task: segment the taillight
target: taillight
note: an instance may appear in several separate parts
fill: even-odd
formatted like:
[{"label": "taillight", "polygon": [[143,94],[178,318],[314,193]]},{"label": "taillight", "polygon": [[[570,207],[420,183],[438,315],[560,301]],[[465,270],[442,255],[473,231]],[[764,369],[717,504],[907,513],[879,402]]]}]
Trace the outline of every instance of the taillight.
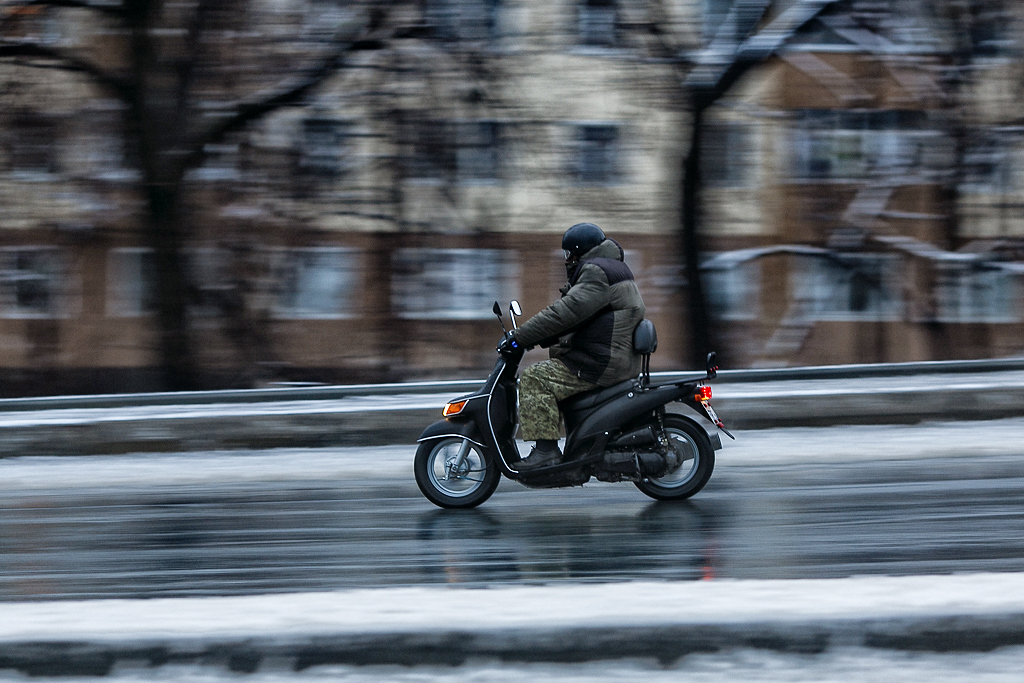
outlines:
[{"label": "taillight", "polygon": [[698,401],[706,401],[711,399],[712,395],[712,391],[710,386],[699,386],[693,398]]},{"label": "taillight", "polygon": [[443,410],[443,416],[447,417],[450,416],[459,414],[463,409],[468,401],[463,400],[462,401],[452,402],[446,404]]}]

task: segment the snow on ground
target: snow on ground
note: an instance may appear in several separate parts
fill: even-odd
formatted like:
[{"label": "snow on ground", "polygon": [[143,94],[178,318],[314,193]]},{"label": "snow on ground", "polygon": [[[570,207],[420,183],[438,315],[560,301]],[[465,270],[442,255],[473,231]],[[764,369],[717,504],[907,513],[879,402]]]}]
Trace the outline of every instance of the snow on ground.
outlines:
[{"label": "snow on ground", "polygon": [[210,404],[135,406],[112,408],[74,408],[0,412],[0,428],[87,424],[144,420],[165,420],[227,417],[325,414],[359,412],[372,412],[435,408],[439,411],[452,394],[407,394],[352,397],[326,400],[304,400],[240,403],[214,403]]},{"label": "snow on ground", "polygon": [[[188,599],[119,600],[3,604],[0,642],[118,642],[124,639],[196,639],[278,635],[291,639],[334,633],[386,633],[446,630],[475,632],[528,627],[549,630],[567,626],[726,624],[770,621],[785,623],[926,615],[1020,615],[1024,609],[1024,573],[861,578],[775,581],[647,582],[573,586],[534,586],[480,590],[437,587],[340,591],[327,593]],[[707,683],[750,681],[842,683],[876,682],[939,683],[950,681],[1017,683],[1024,668],[1024,647],[1010,647],[987,653],[913,653],[850,647],[839,644],[819,654],[797,654],[747,649],[729,649],[709,654],[693,654],[666,665],[646,660],[624,660],[569,664],[520,664],[474,660],[460,667],[320,666],[293,673],[290,660],[265,660],[257,673],[240,676],[220,668],[195,665],[146,666],[132,661],[120,662],[107,679],[113,683],[157,683],[162,681],[281,683],[344,681],[359,683],[515,683],[526,680],[566,683],[644,680],[649,683],[692,680]],[[26,681],[22,674],[0,670],[0,681]],[[67,683],[86,679],[60,678]]]},{"label": "snow on ground", "polygon": [[[369,447],[212,451],[169,454],[155,453],[81,457],[67,456],[23,457],[0,459],[0,492],[37,489],[142,485],[188,485],[277,481],[365,479],[412,481],[412,465],[416,444]],[[716,469],[807,463],[858,462],[882,459],[891,460],[1024,455],[1024,417],[980,422],[938,422],[913,425],[887,425],[798,428],[737,431],[735,442],[722,435],[723,449],[717,453]],[[520,441],[521,451],[528,447]]]},{"label": "snow on ground", "polygon": [[225,638],[273,636],[300,638],[331,634],[375,634],[433,632],[437,630],[502,632],[512,629],[558,630],[563,628],[710,625],[732,625],[770,621],[774,623],[820,623],[966,615],[993,616],[1024,614],[1024,572],[917,576],[860,576],[838,579],[769,580],[722,580],[691,582],[662,582],[644,581],[600,584],[517,586],[480,589],[432,586],[244,596],[4,603],[0,608],[0,642],[108,641],[210,637]]},{"label": "snow on ground", "polygon": [[287,448],[258,451],[206,451],[168,454],[150,453],[103,456],[34,456],[0,459],[0,492],[38,489],[137,486],[183,486],[222,483],[246,483],[250,482],[361,479],[388,481],[399,479],[413,481],[412,462],[416,445],[400,446],[296,449]]}]

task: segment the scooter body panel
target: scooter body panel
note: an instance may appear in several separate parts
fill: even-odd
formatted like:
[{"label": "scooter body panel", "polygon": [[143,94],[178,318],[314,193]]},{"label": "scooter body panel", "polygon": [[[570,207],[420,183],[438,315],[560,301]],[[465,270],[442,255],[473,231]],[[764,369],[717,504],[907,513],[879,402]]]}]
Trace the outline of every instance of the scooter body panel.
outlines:
[{"label": "scooter body panel", "polygon": [[643,390],[631,390],[592,409],[583,416],[578,415],[574,416],[575,427],[567,438],[565,451],[569,459],[576,459],[582,450],[587,450],[597,435],[616,430],[646,413],[653,413],[656,409],[680,398],[693,391],[693,384],[685,383],[675,383],[653,387]]},{"label": "scooter body panel", "polygon": [[458,414],[432,424],[421,434],[420,441],[444,436],[448,433],[457,434],[483,446],[494,458],[503,474],[508,478],[517,479],[517,473],[512,467],[521,458],[514,444],[514,435],[518,425],[516,372],[523,354],[523,350],[516,350],[506,355],[499,357],[491,374],[479,391],[459,397],[455,401],[465,400],[466,404]]}]

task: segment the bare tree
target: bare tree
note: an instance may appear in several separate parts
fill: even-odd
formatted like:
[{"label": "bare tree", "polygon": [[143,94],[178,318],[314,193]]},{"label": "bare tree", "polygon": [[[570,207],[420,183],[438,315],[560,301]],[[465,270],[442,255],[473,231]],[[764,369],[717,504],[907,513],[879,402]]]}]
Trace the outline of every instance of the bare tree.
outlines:
[{"label": "bare tree", "polygon": [[[689,294],[687,322],[692,334],[692,364],[703,366],[706,355],[715,347],[715,336],[700,270],[700,257],[704,250],[701,197],[703,185],[701,174],[707,111],[728,94],[740,79],[752,69],[768,60],[798,31],[839,0],[732,0],[709,41],[692,54],[667,44],[671,37],[659,32],[659,38],[681,69],[681,90],[685,106],[691,115],[687,137],[689,145],[682,162],[680,197],[681,201],[679,238],[684,260]],[[663,18],[666,13],[662,10],[655,13]]]},{"label": "bare tree", "polygon": [[[197,380],[197,368],[187,317],[189,284],[181,254],[187,233],[183,205],[184,181],[189,170],[201,166],[209,148],[280,108],[303,103],[317,87],[344,68],[348,56],[357,51],[379,49],[385,39],[389,4],[354,1],[344,5],[330,4],[336,11],[327,22],[321,20],[328,3],[300,0],[275,6],[287,15],[270,31],[260,25],[270,7],[245,0],[194,0],[186,3],[161,0],[15,0],[0,3],[0,58],[28,67],[59,69],[86,74],[102,91],[124,103],[126,138],[141,179],[138,190],[146,208],[140,232],[154,253],[160,363],[165,387],[171,390],[193,387]],[[9,29],[25,8],[67,13],[65,21],[86,22],[103,29],[104,38],[73,49],[14,36]]]}]

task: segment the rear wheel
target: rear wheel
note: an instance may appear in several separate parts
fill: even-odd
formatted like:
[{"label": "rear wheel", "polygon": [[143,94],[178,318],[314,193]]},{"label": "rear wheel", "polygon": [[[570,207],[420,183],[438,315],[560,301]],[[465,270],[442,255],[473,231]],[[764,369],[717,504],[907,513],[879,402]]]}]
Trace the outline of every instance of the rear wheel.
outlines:
[{"label": "rear wheel", "polygon": [[484,452],[482,448],[465,439],[450,437],[421,443],[417,450],[414,467],[416,481],[423,495],[434,504],[446,508],[470,508],[481,504],[491,496],[499,483],[500,472],[497,466]]},{"label": "rear wheel", "polygon": [[664,418],[665,431],[671,446],[681,460],[679,467],[659,478],[649,478],[636,483],[637,488],[645,494],[659,500],[679,500],[689,498],[701,490],[710,479],[714,466],[714,451],[707,435],[700,426],[678,415],[666,414]]}]

